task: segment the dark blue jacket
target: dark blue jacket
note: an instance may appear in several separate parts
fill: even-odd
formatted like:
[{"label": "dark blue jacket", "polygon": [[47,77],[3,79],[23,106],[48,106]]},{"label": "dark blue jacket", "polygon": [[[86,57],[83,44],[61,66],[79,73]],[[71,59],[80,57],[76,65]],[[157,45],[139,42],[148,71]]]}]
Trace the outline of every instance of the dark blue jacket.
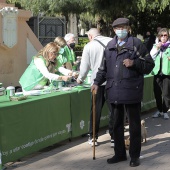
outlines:
[{"label": "dark blue jacket", "polygon": [[[129,36],[124,46],[118,54],[117,45],[117,36],[115,36],[108,44],[105,50],[105,55],[103,65],[100,67],[95,79],[94,84],[98,85],[102,84],[106,79],[107,83],[106,86],[106,91],[108,100],[110,103],[119,104],[132,104],[141,102],[143,95],[144,74],[149,74],[153,68],[154,66],[154,62],[147,50],[140,40],[135,37]],[[128,58],[135,61],[132,67],[125,67],[123,64],[123,60]]]}]

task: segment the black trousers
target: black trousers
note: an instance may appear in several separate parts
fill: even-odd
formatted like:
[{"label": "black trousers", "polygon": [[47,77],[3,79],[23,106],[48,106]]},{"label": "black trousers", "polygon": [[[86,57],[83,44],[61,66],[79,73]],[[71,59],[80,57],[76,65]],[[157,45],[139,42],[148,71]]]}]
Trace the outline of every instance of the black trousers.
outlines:
[{"label": "black trousers", "polygon": [[115,140],[114,139],[113,126],[114,120],[112,112],[112,108],[111,104],[107,101],[107,95],[106,97],[106,101],[109,111],[109,133],[111,137],[111,139]]},{"label": "black trousers", "polygon": [[[98,89],[96,96],[95,106],[96,108],[95,126],[95,131],[96,139],[98,138],[98,134],[100,125],[100,121],[102,109],[105,102],[106,101],[105,96],[105,86],[99,86]],[[93,133],[93,105],[92,94],[91,96],[91,103],[90,118],[89,136],[92,137]]]},{"label": "black trousers", "polygon": [[157,75],[155,76],[154,77],[153,85],[154,87],[154,93],[156,101],[157,109],[158,107],[159,112],[164,112],[165,114],[168,110],[170,105],[170,76],[164,75]]},{"label": "black trousers", "polygon": [[141,119],[140,115],[141,111],[141,103],[136,103],[134,104],[117,104],[119,105],[112,104],[112,112],[113,118],[112,116],[113,122],[113,129],[115,145],[114,149],[115,151],[115,156],[118,157],[126,156],[126,152],[124,138],[124,113],[127,113],[127,115],[129,119],[129,127],[130,139],[130,143],[129,154],[131,158],[138,158],[140,157],[141,147]]}]

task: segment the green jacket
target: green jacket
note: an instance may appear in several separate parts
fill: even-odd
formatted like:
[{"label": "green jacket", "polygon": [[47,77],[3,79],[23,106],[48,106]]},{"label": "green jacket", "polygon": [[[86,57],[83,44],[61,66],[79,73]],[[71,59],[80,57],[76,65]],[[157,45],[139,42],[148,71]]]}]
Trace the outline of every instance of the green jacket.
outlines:
[{"label": "green jacket", "polygon": [[157,75],[160,69],[160,60],[162,56],[162,73],[165,75],[170,75],[170,60],[167,58],[170,57],[170,47],[169,47],[165,50],[167,51],[161,52],[162,51],[158,52],[158,53],[155,59],[155,66],[152,71],[151,74],[153,75]]},{"label": "green jacket", "polygon": [[[39,84],[45,86],[48,80],[48,79],[44,77],[40,71],[39,71],[34,63],[34,60],[35,56],[34,56],[30,64],[25,71],[21,77],[19,81],[19,82],[21,85],[23,90],[27,91],[32,90],[35,86]],[[41,59],[45,62],[43,63],[46,63],[43,57],[41,55]]]}]

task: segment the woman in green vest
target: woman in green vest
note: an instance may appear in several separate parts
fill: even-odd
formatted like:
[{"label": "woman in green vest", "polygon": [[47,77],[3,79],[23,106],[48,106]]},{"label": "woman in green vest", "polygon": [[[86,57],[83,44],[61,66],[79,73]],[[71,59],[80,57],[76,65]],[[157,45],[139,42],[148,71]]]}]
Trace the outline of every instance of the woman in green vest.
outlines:
[{"label": "woman in green vest", "polygon": [[57,45],[61,47],[59,53],[59,55],[57,57],[57,66],[56,68],[57,74],[67,75],[75,77],[75,78],[78,77],[77,72],[74,71],[72,67],[71,60],[70,62],[68,51],[67,49],[68,47],[66,43],[65,39],[59,36],[57,37],[56,37],[54,41]]},{"label": "woman in green vest", "polygon": [[151,117],[155,118],[163,116],[164,119],[169,119],[168,112],[170,104],[170,48],[169,33],[168,29],[164,28],[163,28],[158,32],[158,36],[159,42],[156,44],[154,44],[152,49],[150,53],[155,62],[155,66],[152,71],[151,74],[155,75],[154,76],[154,80],[153,84],[154,88],[154,93],[156,101],[157,109],[159,110]]},{"label": "woman in green vest", "polygon": [[33,56],[33,58],[30,64],[25,71],[21,77],[19,81],[23,90],[24,91],[35,90],[39,90],[45,88],[43,87],[49,84],[53,81],[61,80],[64,81],[68,81],[70,78],[70,76],[62,76],[55,74],[56,58],[56,56],[58,56],[60,48],[60,47],[56,45],[57,44],[53,42],[49,42],[44,48],[40,50],[36,56]]}]

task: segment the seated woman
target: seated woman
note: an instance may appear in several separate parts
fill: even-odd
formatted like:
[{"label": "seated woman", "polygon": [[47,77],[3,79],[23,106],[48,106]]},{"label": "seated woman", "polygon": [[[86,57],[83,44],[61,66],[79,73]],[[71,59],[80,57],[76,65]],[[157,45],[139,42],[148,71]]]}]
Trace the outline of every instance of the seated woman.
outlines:
[{"label": "seated woman", "polygon": [[58,55],[60,48],[60,47],[56,45],[57,44],[53,42],[49,42],[44,48],[40,50],[36,56],[33,56],[33,58],[30,64],[25,71],[21,77],[19,81],[24,92],[25,91],[34,90],[38,90],[42,89],[52,81],[62,80],[63,81],[68,81],[70,78],[70,76],[60,76],[56,74],[55,75],[56,57]]}]

